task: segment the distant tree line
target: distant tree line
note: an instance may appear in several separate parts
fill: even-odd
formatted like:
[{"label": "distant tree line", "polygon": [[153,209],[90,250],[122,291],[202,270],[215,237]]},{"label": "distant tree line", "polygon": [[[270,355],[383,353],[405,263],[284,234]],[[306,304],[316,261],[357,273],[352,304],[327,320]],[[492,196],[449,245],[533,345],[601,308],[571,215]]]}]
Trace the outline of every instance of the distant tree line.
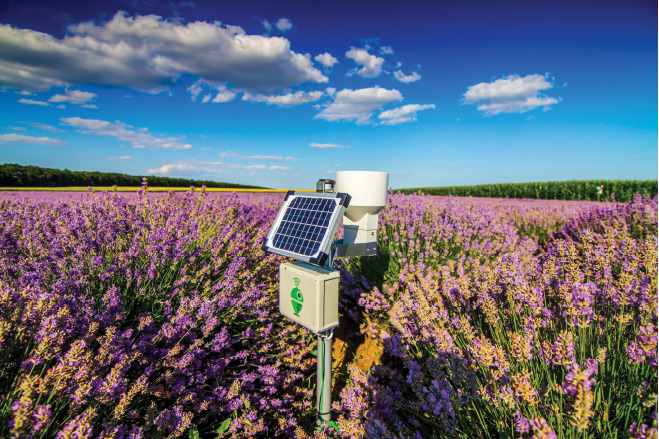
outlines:
[{"label": "distant tree line", "polygon": [[582,181],[516,183],[491,184],[468,186],[434,187],[401,189],[400,191],[407,194],[419,191],[426,194],[446,196],[450,195],[459,196],[532,199],[563,200],[615,201],[622,202],[631,201],[636,194],[657,196],[658,190],[658,180],[652,180],[639,181],[635,180],[588,180]]},{"label": "distant tree line", "polygon": [[[144,177],[117,173],[62,170],[35,166],[24,166],[16,164],[1,164],[0,169],[0,187],[54,187],[77,186],[140,186]],[[186,187],[193,186],[198,187],[205,186],[209,188],[260,188],[262,187],[212,181],[152,176],[148,176],[148,187]]]}]

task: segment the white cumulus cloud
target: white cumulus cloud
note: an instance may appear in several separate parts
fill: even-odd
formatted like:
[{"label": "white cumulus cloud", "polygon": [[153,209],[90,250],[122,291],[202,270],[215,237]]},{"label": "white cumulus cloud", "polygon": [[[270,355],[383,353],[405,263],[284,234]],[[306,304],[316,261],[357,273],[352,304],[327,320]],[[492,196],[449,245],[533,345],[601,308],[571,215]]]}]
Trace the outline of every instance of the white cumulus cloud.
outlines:
[{"label": "white cumulus cloud", "polygon": [[408,122],[417,121],[417,112],[428,109],[435,109],[435,104],[410,104],[389,110],[383,111],[377,116],[381,120],[381,124],[389,125],[393,125]]},{"label": "white cumulus cloud", "polygon": [[285,18],[280,18],[276,23],[275,25],[280,32],[285,33],[289,31],[293,26],[292,22],[289,19]]},{"label": "white cumulus cloud", "polygon": [[203,90],[203,86],[202,88],[203,82],[201,81],[196,81],[196,82],[189,86],[186,90],[190,93],[191,99],[192,101],[196,101],[196,100]]},{"label": "white cumulus cloud", "polygon": [[[233,90],[229,89],[223,84],[215,84],[202,80],[198,80],[185,89],[190,93],[191,101],[196,101],[201,94],[204,93],[201,102],[204,103],[210,102],[217,103],[224,103],[232,101],[236,98],[237,94]],[[213,92],[216,95],[213,97]]]},{"label": "white cumulus cloud", "polygon": [[17,101],[18,102],[23,104],[32,105],[36,105],[41,106],[48,107],[52,106],[47,102],[39,101],[30,99],[22,98]]},{"label": "white cumulus cloud", "polygon": [[152,174],[167,175],[193,175],[209,173],[221,173],[227,169],[285,171],[292,169],[286,166],[256,164],[258,165],[245,165],[233,164],[220,161],[183,160],[173,163],[165,164],[158,168],[149,169],[148,173]]},{"label": "white cumulus cloud", "polygon": [[468,87],[467,92],[464,93],[463,104],[476,104],[478,110],[487,115],[495,115],[501,113],[523,113],[541,107],[548,109],[550,105],[559,103],[558,99],[544,95],[539,91],[553,88],[554,84],[548,80],[547,75],[534,74],[523,77],[516,75],[510,75],[489,83],[481,83]]},{"label": "white cumulus cloud", "polygon": [[402,71],[398,70],[398,71],[394,72],[394,77],[399,81],[404,83],[408,83],[415,82],[421,79],[421,74],[420,76],[417,72],[413,72],[409,75],[405,75]]},{"label": "white cumulus cloud", "polygon": [[216,93],[215,97],[212,98],[211,102],[216,103],[224,103],[229,102],[234,100],[237,94],[231,90],[226,88],[226,86],[215,86]]},{"label": "white cumulus cloud", "polygon": [[347,146],[335,144],[327,143],[322,144],[316,143],[310,143],[309,146],[313,148],[321,149],[338,148],[351,148],[351,146]]},{"label": "white cumulus cloud", "polygon": [[243,101],[256,102],[263,102],[269,105],[274,105],[282,107],[290,107],[304,104],[306,103],[318,101],[323,95],[323,91],[317,91],[307,92],[300,91],[281,95],[269,95],[245,93],[242,98]]},{"label": "white cumulus cloud", "polygon": [[372,113],[388,104],[402,100],[403,98],[400,92],[394,89],[390,90],[376,86],[374,87],[355,90],[347,89],[342,90],[335,93],[333,101],[319,113],[314,117],[330,121],[336,121],[343,120],[354,121],[359,124],[366,124],[371,122]]},{"label": "white cumulus cloud", "polygon": [[49,102],[59,103],[64,102],[82,106],[88,108],[98,108],[93,102],[98,95],[94,93],[81,91],[82,90],[67,90],[62,94],[57,94],[48,99]]},{"label": "white cumulus cloud", "polygon": [[24,135],[20,134],[11,133],[9,134],[0,134],[0,144],[16,143],[35,144],[43,145],[60,146],[64,145],[67,143],[60,140],[47,137],[37,137]]},{"label": "white cumulus cloud", "polygon": [[131,143],[135,149],[161,149],[184,150],[193,148],[190,144],[181,143],[181,139],[174,137],[168,137],[156,136],[150,133],[148,129],[144,128],[137,128],[119,121],[112,122],[94,119],[85,119],[77,117],[60,118],[63,125],[74,127],[79,129],[82,133],[109,136]]},{"label": "white cumulus cloud", "polygon": [[244,160],[260,160],[283,161],[296,161],[301,159],[290,156],[286,157],[270,155],[244,155],[244,154],[231,151],[225,151],[220,153],[220,157],[224,159],[229,158]]},{"label": "white cumulus cloud", "polygon": [[364,78],[374,78],[380,75],[382,71],[382,65],[385,59],[369,54],[367,48],[361,49],[352,47],[345,55],[348,58],[353,60],[358,65],[362,66],[362,68],[348,73],[350,75],[355,73]]},{"label": "white cumulus cloud", "polygon": [[107,23],[85,22],[68,26],[68,35],[60,39],[46,33],[0,24],[0,83],[6,87],[34,91],[47,91],[52,87],[73,84],[88,84],[123,87],[154,93],[165,91],[184,74],[193,76],[213,84],[231,84],[237,89],[255,92],[272,91],[308,83],[326,83],[329,79],[314,67],[310,55],[297,53],[291,50],[290,43],[286,38],[247,34],[241,27],[202,21],[186,23],[179,19],[166,20],[156,15],[130,16],[124,12],[119,12]]},{"label": "white cumulus cloud", "polygon": [[333,57],[331,54],[327,53],[317,55],[314,59],[315,61],[321,64],[326,68],[331,68],[336,64],[339,62],[337,58]]}]

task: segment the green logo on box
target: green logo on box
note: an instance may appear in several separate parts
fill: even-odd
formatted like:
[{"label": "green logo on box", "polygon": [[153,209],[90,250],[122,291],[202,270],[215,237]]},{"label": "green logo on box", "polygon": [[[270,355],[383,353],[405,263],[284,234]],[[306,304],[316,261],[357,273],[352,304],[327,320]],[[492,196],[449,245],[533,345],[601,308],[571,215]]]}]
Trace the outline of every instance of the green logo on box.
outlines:
[{"label": "green logo on box", "polygon": [[299,317],[299,313],[301,312],[303,305],[303,295],[301,291],[298,287],[299,287],[300,282],[299,278],[294,278],[294,282],[295,286],[291,292],[291,296],[292,300],[291,301],[293,308],[295,316]]}]

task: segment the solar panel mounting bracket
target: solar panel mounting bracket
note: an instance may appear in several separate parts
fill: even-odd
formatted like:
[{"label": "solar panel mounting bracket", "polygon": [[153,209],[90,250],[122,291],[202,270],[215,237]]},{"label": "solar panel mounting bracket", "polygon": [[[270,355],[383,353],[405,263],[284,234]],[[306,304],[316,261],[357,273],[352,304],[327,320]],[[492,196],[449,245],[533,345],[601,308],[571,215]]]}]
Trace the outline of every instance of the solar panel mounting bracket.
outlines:
[{"label": "solar panel mounting bracket", "polygon": [[343,243],[343,239],[335,241],[335,256],[338,257],[363,256],[377,256],[377,242],[358,243],[346,244]]}]

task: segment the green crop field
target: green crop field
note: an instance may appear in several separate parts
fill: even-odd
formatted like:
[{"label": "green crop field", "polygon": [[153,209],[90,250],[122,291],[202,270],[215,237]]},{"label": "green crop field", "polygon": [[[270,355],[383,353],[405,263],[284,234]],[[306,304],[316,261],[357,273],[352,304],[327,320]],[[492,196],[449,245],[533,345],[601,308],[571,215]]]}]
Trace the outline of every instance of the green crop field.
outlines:
[{"label": "green crop field", "polygon": [[463,196],[505,198],[570,200],[606,201],[628,202],[632,200],[636,193],[653,196],[657,195],[658,187],[657,180],[587,180],[585,181],[542,182],[491,184],[468,186],[434,187],[400,189],[401,193],[409,194],[421,191],[423,193],[431,195],[450,196]]}]

